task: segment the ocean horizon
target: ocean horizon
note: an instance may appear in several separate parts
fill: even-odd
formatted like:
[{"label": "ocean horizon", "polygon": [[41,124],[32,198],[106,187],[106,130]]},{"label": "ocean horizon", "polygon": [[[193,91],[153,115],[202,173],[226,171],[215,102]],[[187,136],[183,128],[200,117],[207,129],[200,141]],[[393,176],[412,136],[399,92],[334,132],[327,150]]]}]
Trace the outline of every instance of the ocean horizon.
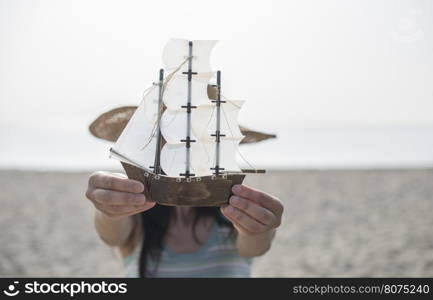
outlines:
[{"label": "ocean horizon", "polygon": [[[348,169],[429,168],[433,166],[433,127],[385,127],[325,127],[311,126],[307,127],[295,126],[291,127],[287,126],[275,131],[270,127],[263,131],[277,134],[277,138],[255,144],[241,145],[238,161],[242,167],[250,167],[272,169]],[[3,127],[0,133],[2,144],[0,152],[0,169],[44,170],[51,171],[77,171],[105,169],[110,170],[121,170],[119,162],[109,158],[109,150],[111,143],[98,139],[90,135],[86,126],[79,128],[53,128],[48,130],[44,128],[23,128],[19,127]]]}]

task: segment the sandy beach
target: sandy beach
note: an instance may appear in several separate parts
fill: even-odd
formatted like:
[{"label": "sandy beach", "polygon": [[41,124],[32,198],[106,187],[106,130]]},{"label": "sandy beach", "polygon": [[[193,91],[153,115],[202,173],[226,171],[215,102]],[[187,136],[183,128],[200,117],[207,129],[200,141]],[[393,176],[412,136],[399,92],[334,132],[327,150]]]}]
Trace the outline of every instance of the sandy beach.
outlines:
[{"label": "sandy beach", "polygon": [[[420,170],[302,171],[271,171],[265,176],[249,175],[245,183],[281,197],[285,205],[283,221],[271,250],[264,256],[256,259],[253,265],[253,276],[260,277],[360,276],[433,277],[433,169]],[[89,173],[48,172],[0,170],[0,276],[45,276],[49,277],[88,276],[122,276],[122,267],[114,252],[100,241],[93,227],[93,207],[84,195]]]}]

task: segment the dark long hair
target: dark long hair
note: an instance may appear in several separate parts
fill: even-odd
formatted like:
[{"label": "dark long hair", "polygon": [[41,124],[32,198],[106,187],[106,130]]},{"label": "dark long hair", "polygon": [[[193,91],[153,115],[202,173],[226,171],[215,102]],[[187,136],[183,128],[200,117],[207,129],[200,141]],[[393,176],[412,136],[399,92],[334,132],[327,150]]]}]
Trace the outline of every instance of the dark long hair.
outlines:
[{"label": "dark long hair", "polygon": [[[157,262],[159,261],[162,249],[162,245],[163,239],[167,231],[170,219],[173,217],[174,207],[158,205],[158,203],[156,206],[142,213],[141,212],[142,224],[142,245],[139,262],[139,273],[140,277],[152,277],[155,270],[148,270],[148,259],[150,258]],[[228,226],[231,230],[231,235],[234,232],[232,224],[228,220],[224,218],[220,211],[219,207],[196,207],[194,217],[192,228],[193,237],[199,244],[200,242],[197,237],[195,228],[199,220],[206,217],[214,217],[219,226]]]}]

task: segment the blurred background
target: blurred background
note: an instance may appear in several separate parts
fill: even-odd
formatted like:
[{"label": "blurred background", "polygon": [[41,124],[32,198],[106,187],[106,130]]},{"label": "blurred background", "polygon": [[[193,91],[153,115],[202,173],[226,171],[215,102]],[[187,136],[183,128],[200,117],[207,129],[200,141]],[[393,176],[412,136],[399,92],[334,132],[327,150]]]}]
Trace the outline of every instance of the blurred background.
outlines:
[{"label": "blurred background", "polygon": [[240,152],[253,166],[269,170],[266,176],[248,175],[246,183],[280,197],[286,208],[283,222],[271,251],[254,262],[253,276],[433,276],[433,92],[433,1],[385,0],[225,1],[213,1],[51,0],[0,0],[0,240],[0,276],[122,276],[121,264],[114,252],[100,241],[93,228],[93,208],[84,195],[89,174],[97,170],[121,170],[118,162],[108,158],[109,143],[92,137],[88,131],[89,124],[100,114],[114,107],[139,104],[144,90],[157,78],[163,46],[171,38],[220,40],[213,52],[211,61],[215,70],[222,70],[224,95],[229,98],[247,100],[240,114],[240,124],[251,129],[277,134],[278,138],[257,144],[241,146]]}]

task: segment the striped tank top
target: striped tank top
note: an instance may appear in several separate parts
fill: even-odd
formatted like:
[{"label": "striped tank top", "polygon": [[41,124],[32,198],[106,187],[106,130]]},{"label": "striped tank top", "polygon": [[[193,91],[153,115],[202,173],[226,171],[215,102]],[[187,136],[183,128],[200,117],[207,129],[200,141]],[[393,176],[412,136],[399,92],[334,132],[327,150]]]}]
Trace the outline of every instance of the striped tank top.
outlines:
[{"label": "striped tank top", "polygon": [[[188,253],[176,253],[168,246],[164,242],[159,263],[155,269],[156,263],[149,259],[147,263],[149,270],[155,270],[154,277],[250,277],[250,273],[251,259],[240,256],[236,247],[236,239],[235,235],[229,235],[231,229],[221,226],[215,221],[212,226],[208,239],[197,251]],[[126,256],[123,260],[124,268],[126,277],[139,277],[138,266],[141,247],[141,241],[134,249],[130,255]]]}]

